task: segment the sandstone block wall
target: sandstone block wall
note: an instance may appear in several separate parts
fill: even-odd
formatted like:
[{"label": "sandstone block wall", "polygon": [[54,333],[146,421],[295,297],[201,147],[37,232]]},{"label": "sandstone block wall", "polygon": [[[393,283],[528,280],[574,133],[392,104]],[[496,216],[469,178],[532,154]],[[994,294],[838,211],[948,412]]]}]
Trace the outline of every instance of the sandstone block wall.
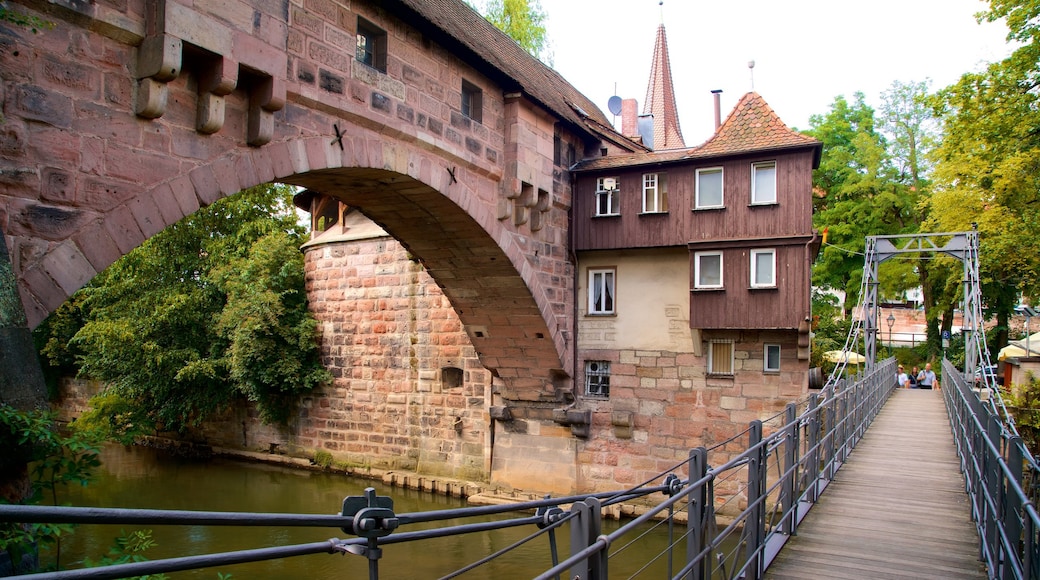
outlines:
[{"label": "sandstone block wall", "polygon": [[[604,399],[583,397],[581,403],[592,409],[592,425],[589,437],[579,443],[577,454],[579,486],[582,490],[603,491],[640,483],[686,460],[691,449],[704,445],[710,450],[709,463],[719,465],[746,448],[748,438],[740,436],[753,420],[768,420],[783,411],[787,403],[799,400],[807,393],[806,369],[796,360],[797,333],[785,331],[743,331],[735,345],[735,373],[732,378],[706,375],[707,355],[654,350],[617,349],[579,351],[580,359],[610,361],[610,396]],[[763,344],[781,344],[781,373],[763,373]],[[738,437],[731,445],[720,445],[732,437]],[[687,468],[683,467],[676,474],[685,476]],[[584,376],[579,376],[579,384],[584,385]]]},{"label": "sandstone block wall", "polygon": [[481,365],[452,306],[419,264],[393,238],[380,238],[314,246],[306,249],[307,290],[310,302],[321,327],[323,362],[335,377],[331,385],[302,398],[292,443],[297,449],[330,451],[340,461],[383,468],[415,470],[427,474],[486,482],[490,466],[490,419],[487,411],[491,376]]}]

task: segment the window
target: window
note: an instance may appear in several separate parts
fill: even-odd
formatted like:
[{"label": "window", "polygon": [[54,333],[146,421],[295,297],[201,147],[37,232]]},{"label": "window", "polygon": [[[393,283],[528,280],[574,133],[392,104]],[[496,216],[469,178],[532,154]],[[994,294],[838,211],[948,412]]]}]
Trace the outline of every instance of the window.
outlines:
[{"label": "window", "polygon": [[770,249],[765,250],[751,250],[751,270],[750,274],[751,278],[751,287],[755,288],[776,287],[776,281],[775,272],[776,268],[775,259],[775,251]]},{"label": "window", "polygon": [[615,271],[611,269],[590,269],[588,281],[588,314],[615,314]]},{"label": "window", "polygon": [[614,177],[597,178],[596,205],[596,216],[613,216],[620,215],[619,193],[618,186],[618,178]]},{"label": "window", "polygon": [[695,254],[695,288],[723,288],[723,271],[722,254],[719,252],[701,252]]},{"label": "window", "polygon": [[696,194],[695,209],[708,208],[717,208],[724,207],[723,202],[723,168],[719,167],[714,168],[698,169],[696,173]]},{"label": "window", "polygon": [[482,93],[481,89],[463,79],[461,90],[461,110],[462,114],[478,123],[482,121]]},{"label": "window", "polygon": [[751,204],[774,204],[777,202],[776,181],[776,161],[769,161],[767,162],[752,163],[752,171]]},{"label": "window", "polygon": [[658,174],[643,174],[643,213],[666,213],[668,210],[667,187],[667,174],[662,173]]},{"label": "window", "polygon": [[609,396],[610,363],[606,361],[586,361],[585,366],[585,395],[592,397],[600,397],[605,398]]},{"label": "window", "polygon": [[780,357],[781,349],[779,344],[766,344],[764,347],[764,372],[780,372]]},{"label": "window", "polygon": [[357,25],[356,44],[356,60],[382,72],[386,73],[387,41],[386,32],[365,19],[359,17]]},{"label": "window", "polygon": [[715,340],[710,342],[708,352],[708,373],[716,375],[734,375],[734,345],[732,341]]}]

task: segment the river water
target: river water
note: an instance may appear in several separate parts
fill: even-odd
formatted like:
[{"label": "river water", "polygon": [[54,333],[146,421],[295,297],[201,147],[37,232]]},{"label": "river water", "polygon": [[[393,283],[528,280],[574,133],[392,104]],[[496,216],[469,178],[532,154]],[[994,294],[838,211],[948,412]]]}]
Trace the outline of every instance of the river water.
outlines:
[{"label": "river water", "polygon": [[[327,473],[221,459],[201,460],[173,457],[149,448],[111,446],[104,449],[98,477],[87,487],[69,487],[58,499],[65,505],[106,507],[280,513],[338,514],[345,496],[361,496],[365,487],[374,487],[378,495],[392,497],[396,514],[466,507],[463,499],[386,486],[380,482]],[[459,536],[386,545],[379,563],[380,579],[418,579],[443,577],[536,531],[533,525]],[[150,526],[157,545],[143,554],[151,559],[318,542],[334,537],[345,539],[352,536],[338,529],[193,526]],[[232,574],[233,578],[284,578],[289,579],[368,578],[368,561],[357,555],[319,554],[171,574],[169,578],[217,578],[217,572]],[[544,536],[501,558],[465,574],[459,578],[530,578],[551,567],[548,543]],[[81,525],[62,543],[61,566],[68,569],[81,567],[83,558],[99,559],[121,533],[140,528],[131,526]],[[622,556],[610,559],[610,578],[662,578],[667,574],[663,561],[636,575],[649,555],[659,553],[669,544],[663,525],[644,536]],[[568,526],[558,532],[561,559],[568,555]],[[605,534],[617,528],[618,522],[606,521]],[[447,521],[425,526],[444,527]],[[421,529],[417,524],[401,531]],[[457,523],[474,523],[471,518]]]}]

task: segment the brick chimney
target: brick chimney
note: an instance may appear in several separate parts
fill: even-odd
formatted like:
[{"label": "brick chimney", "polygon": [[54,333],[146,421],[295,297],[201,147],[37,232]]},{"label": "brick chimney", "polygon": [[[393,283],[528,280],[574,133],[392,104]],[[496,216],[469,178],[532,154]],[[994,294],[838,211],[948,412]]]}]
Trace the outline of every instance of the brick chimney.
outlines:
[{"label": "brick chimney", "polygon": [[637,135],[638,105],[636,99],[631,98],[622,100],[622,115],[621,135],[628,137],[633,137]]}]

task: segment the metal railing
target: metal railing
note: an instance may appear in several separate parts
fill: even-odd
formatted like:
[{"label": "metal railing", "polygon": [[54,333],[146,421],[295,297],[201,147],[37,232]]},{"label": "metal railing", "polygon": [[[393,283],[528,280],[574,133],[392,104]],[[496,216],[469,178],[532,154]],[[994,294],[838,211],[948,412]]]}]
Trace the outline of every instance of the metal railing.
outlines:
[{"label": "metal railing", "polygon": [[[1006,424],[998,408],[980,398],[980,394],[972,389],[973,377],[965,377],[948,360],[944,360],[942,390],[965,480],[965,486],[971,502],[972,514],[980,539],[980,559],[986,563],[990,578],[1009,579],[1040,578],[1040,517],[1034,504],[1037,464],[1012,425]],[[1034,484],[1026,484],[1025,473]]]},{"label": "metal railing", "polygon": [[[30,523],[92,523],[153,525],[296,526],[339,528],[356,538],[184,557],[32,575],[39,578],[120,578],[315,554],[354,554],[368,559],[369,579],[377,580],[383,545],[518,526],[531,526],[532,533],[518,542],[444,576],[451,579],[476,569],[521,545],[538,539],[549,543],[546,571],[537,578],[607,578],[612,558],[647,558],[641,571],[651,568],[672,578],[759,578],[825,489],[893,390],[895,363],[891,358],[857,379],[839,380],[766,421],[753,421],[744,432],[710,449],[702,447],[690,451],[689,458],[649,481],[620,492],[545,499],[502,506],[483,506],[407,514],[394,514],[390,498],[377,496],[370,487],[363,496],[346,497],[340,515],[273,514],[0,505],[0,521]],[[651,505],[657,492],[668,498],[607,535],[603,533],[602,510],[610,505],[641,500]],[[669,547],[655,555],[629,549],[649,527],[666,527]],[[411,524],[490,516],[509,513],[511,519],[454,525],[433,529],[406,531]],[[569,527],[569,557],[560,562],[557,530]]]}]

